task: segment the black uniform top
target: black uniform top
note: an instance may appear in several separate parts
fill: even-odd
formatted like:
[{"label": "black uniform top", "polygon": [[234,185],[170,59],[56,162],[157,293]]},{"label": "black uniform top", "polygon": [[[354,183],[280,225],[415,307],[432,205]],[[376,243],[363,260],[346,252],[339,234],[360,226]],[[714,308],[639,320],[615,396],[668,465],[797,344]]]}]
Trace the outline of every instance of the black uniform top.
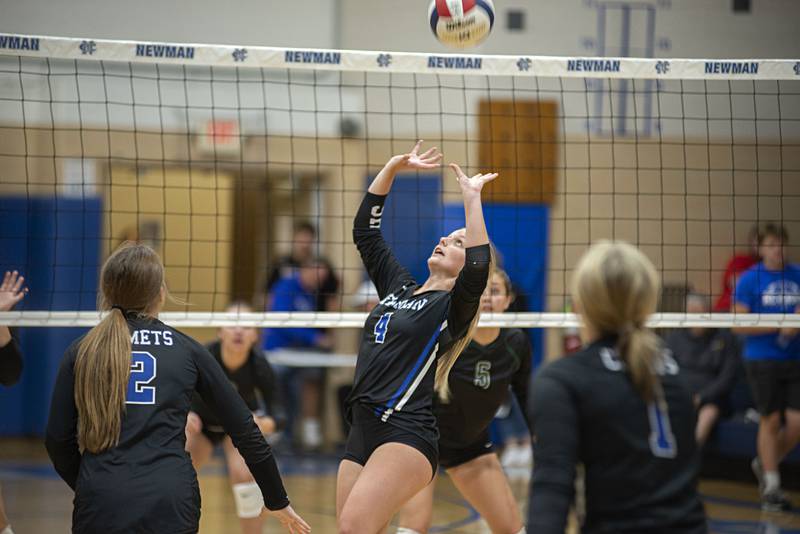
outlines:
[{"label": "black uniform top", "polygon": [[[251,412],[257,412],[263,409],[275,420],[276,427],[281,428],[285,422],[285,414],[276,382],[275,374],[262,350],[255,345],[251,348],[248,358],[242,366],[235,370],[228,369],[222,361],[221,346],[221,341],[214,341],[206,346],[211,354],[222,368],[231,383],[245,402]],[[203,422],[203,427],[212,432],[225,433],[224,429],[221,421],[203,400],[196,391],[192,399],[191,410],[199,415]]]},{"label": "black uniform top", "polygon": [[636,391],[614,349],[615,340],[607,339],[592,344],[578,352],[547,365],[533,380],[530,403],[530,419],[533,436],[535,462],[530,493],[528,532],[545,533],[564,533],[569,506],[573,498],[576,463],[581,462],[585,467],[586,516],[582,533],[648,533],[660,532],[703,533],[707,531],[704,512],[696,490],[696,479],[699,461],[694,437],[695,413],[690,394],[679,374],[679,368],[668,351],[664,352],[660,371],[667,409],[659,408],[657,403],[647,404]]},{"label": "black uniform top", "polygon": [[450,372],[449,383],[451,394],[449,402],[435,401],[435,410],[440,434],[439,443],[449,448],[464,447],[474,442],[490,424],[498,409],[506,401],[510,385],[521,407],[527,406],[527,393],[531,367],[531,346],[527,335],[519,329],[501,329],[499,337],[487,345],[482,345],[473,340],[463,352]]},{"label": "black uniform top", "polygon": [[6,345],[0,348],[0,383],[4,386],[10,386],[16,383],[20,378],[23,366],[22,354],[16,341],[13,337]]},{"label": "black uniform top", "polygon": [[201,344],[157,320],[127,316],[132,337],[131,373],[118,445],[99,454],[79,451],[77,439],[78,415],[74,400],[74,366],[77,354],[78,340],[67,350],[57,375],[46,432],[46,447],[57,472],[75,492],[73,519],[73,532],[132,533],[173,533],[196,532],[199,526],[200,498],[196,475],[185,447],[185,424],[195,388],[219,416],[262,491],[266,507],[279,510],[289,503],[271,450],[253,420],[252,415],[215,360]]},{"label": "black uniform top", "polygon": [[670,332],[666,339],[667,345],[671,350],[692,393],[698,395],[701,403],[716,402],[723,401],[733,388],[741,361],[741,344],[736,336],[726,329],[708,329],[699,336],[694,335],[690,329],[680,328]]},{"label": "black uniform top", "polygon": [[453,342],[464,335],[479,306],[480,298],[487,282],[489,265],[489,244],[467,248],[465,265],[451,291],[428,291],[414,295],[419,286],[405,268],[399,263],[382,237],[380,225],[385,196],[367,193],[355,218],[353,236],[367,271],[375,285],[381,301],[370,313],[364,327],[356,367],[353,387],[347,402],[348,419],[352,419],[352,404],[358,403],[367,408],[383,421],[417,434],[436,446],[438,433],[432,407],[437,354],[446,350]]}]

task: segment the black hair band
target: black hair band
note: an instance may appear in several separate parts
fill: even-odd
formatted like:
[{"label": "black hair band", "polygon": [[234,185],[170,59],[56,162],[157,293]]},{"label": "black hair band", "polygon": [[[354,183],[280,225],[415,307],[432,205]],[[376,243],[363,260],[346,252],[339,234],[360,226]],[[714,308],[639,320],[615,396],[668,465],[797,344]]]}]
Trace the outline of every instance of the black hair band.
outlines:
[{"label": "black hair band", "polygon": [[127,310],[126,310],[122,307],[118,305],[115,305],[111,306],[112,311],[113,309],[117,309],[124,315],[126,315]]}]

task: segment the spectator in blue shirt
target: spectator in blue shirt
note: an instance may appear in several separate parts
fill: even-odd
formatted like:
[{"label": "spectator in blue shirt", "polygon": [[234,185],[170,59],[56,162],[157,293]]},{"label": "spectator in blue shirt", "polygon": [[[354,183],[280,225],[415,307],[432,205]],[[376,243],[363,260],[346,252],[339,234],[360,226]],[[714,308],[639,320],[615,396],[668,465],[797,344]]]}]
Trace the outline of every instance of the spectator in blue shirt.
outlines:
[{"label": "spectator in blue shirt", "polygon": [[[790,509],[790,503],[780,488],[779,463],[800,441],[800,339],[797,328],[740,327],[734,330],[745,336],[744,353],[747,371],[757,408],[761,415],[758,436],[758,457],[751,462],[754,473],[758,479],[762,495],[762,508],[770,512]],[[735,313],[790,314],[800,312],[800,268],[787,264],[786,251],[788,236],[786,228],[768,223],[761,235],[759,250],[762,261],[744,273],[737,284],[734,296],[734,309]]]},{"label": "spectator in blue shirt", "polygon": [[[293,428],[300,411],[301,417],[301,436],[304,447],[308,449],[318,449],[322,443],[320,419],[321,408],[320,404],[322,387],[324,378],[324,369],[316,367],[292,367],[274,366],[286,391],[287,405],[287,437],[290,441],[294,437]],[[312,260],[302,265],[299,269],[282,277],[273,285],[269,300],[269,311],[284,312],[312,312],[317,310],[317,292],[327,275],[324,264],[317,260]],[[279,349],[302,349],[318,351],[330,350],[333,346],[332,335],[318,328],[306,327],[294,327],[292,328],[268,328],[265,332],[264,349],[268,351]]]}]

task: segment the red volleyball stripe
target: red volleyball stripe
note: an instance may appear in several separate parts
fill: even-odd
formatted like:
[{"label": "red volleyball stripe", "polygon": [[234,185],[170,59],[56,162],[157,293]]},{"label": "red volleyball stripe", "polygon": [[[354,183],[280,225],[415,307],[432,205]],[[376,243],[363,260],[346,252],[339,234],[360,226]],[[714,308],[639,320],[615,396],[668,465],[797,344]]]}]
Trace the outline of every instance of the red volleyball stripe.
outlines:
[{"label": "red volleyball stripe", "polygon": [[436,9],[440,17],[449,17],[451,16],[446,0],[436,0]]}]

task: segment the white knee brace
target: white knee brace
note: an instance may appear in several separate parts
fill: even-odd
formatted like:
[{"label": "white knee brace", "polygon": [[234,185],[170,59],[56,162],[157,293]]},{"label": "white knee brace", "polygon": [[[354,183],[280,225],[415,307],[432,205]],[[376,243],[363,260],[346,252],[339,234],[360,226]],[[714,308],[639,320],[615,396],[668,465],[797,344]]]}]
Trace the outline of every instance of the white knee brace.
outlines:
[{"label": "white knee brace", "polygon": [[396,534],[420,534],[418,531],[403,527],[398,527]]},{"label": "white knee brace", "polygon": [[263,497],[259,486],[254,482],[244,483],[234,484],[232,488],[238,517],[243,518],[255,518],[260,515],[264,506]]},{"label": "white knee brace", "polygon": [[526,527],[523,526],[517,533],[518,534],[526,534]]}]

